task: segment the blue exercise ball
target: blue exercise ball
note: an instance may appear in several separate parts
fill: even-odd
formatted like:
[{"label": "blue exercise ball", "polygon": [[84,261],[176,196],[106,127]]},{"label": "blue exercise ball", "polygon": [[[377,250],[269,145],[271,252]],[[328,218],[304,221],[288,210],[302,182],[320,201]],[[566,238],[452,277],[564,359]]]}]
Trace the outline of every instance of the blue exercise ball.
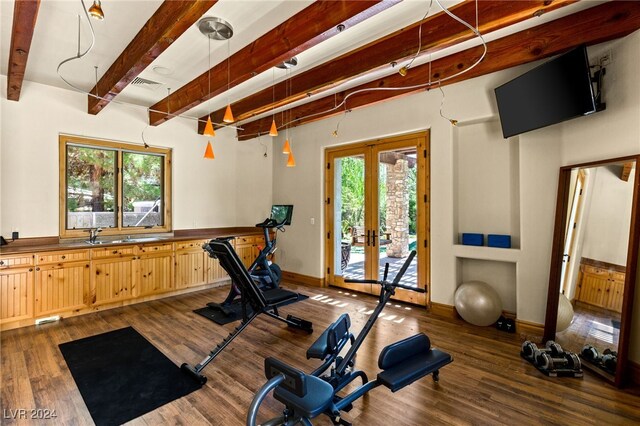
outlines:
[{"label": "blue exercise ball", "polygon": [[488,326],[495,323],[499,318],[502,312],[502,303],[499,294],[490,286],[486,283],[481,281],[470,281],[464,283],[459,286],[455,294],[455,307],[460,316],[466,321],[474,325],[483,326]]}]

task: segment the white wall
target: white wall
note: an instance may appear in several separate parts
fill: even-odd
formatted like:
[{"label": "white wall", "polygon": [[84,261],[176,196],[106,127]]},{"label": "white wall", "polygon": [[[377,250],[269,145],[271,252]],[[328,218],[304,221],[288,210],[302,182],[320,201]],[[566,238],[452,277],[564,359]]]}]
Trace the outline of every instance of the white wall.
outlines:
[{"label": "white wall", "polygon": [[[439,115],[441,95],[438,89],[352,111],[342,120],[338,139],[330,137],[340,117],[319,121],[294,129],[292,137],[297,164],[293,169],[284,167],[286,157],[274,151],[274,202],[288,202],[296,205],[296,220],[287,234],[280,238],[280,263],[283,269],[316,277],[323,277],[323,223],[317,220],[324,215],[324,149],[330,146],[431,129],[431,301],[452,305],[459,274],[453,249],[455,239],[454,224],[454,137],[455,129]],[[614,60],[606,69],[604,98],[608,106],[606,111],[521,135],[518,142],[520,247],[516,269],[516,305],[518,319],[543,324],[545,314],[559,166],[640,153],[640,80],[637,76],[637,65],[640,61],[640,31],[627,37],[589,50],[592,54],[611,48]],[[498,114],[492,89],[536,65],[529,64],[445,87],[444,113],[462,124],[495,119]],[[476,160],[481,163],[487,160],[488,153]],[[640,342],[634,357],[640,360]],[[310,225],[310,218],[316,218],[315,225]],[[278,138],[277,147],[283,142]]]},{"label": "white wall", "polygon": [[630,222],[634,183],[634,175],[630,176],[628,182],[620,179],[620,167],[607,166],[595,167],[593,184],[589,189],[592,193],[588,217],[586,219],[582,256],[588,258],[623,266],[627,264],[627,256],[629,236],[629,226]]},{"label": "white wall", "polygon": [[[0,83],[3,91],[0,106],[2,111],[0,161],[0,189],[2,196],[0,211],[0,233],[8,237],[13,230],[18,230],[21,237],[58,236],[58,135],[62,133],[142,144],[141,134],[147,123],[145,109],[111,104],[97,116],[86,114],[86,95],[27,81],[24,81],[20,102],[6,100],[6,76],[1,76]],[[202,159],[207,139],[197,134],[195,121],[184,119],[172,119],[166,124],[145,129],[145,138],[150,145],[173,148],[173,227],[179,229],[252,225],[263,219],[271,200],[271,163],[262,157],[263,147],[253,142],[245,143],[236,141],[234,130],[220,129],[212,140],[216,160]],[[258,170],[265,170],[260,176],[261,185],[252,184]],[[257,211],[255,219],[246,212]]]}]

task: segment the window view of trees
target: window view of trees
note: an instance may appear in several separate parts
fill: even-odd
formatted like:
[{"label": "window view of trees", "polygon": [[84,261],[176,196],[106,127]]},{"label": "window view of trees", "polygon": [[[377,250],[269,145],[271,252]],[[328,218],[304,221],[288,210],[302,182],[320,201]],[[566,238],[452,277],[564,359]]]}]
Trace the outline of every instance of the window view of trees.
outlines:
[{"label": "window view of trees", "polygon": [[116,226],[116,151],[69,145],[67,151],[66,181],[67,185],[67,229],[101,226],[107,227]]},{"label": "window view of trees", "polygon": [[162,156],[127,152],[123,152],[123,226],[147,226],[162,225],[162,212],[163,160]]},{"label": "window view of trees", "polygon": [[[97,227],[139,227],[162,226],[164,218],[163,194],[164,178],[164,156],[155,153],[135,152],[107,147],[80,146],[68,144],[66,148],[66,229],[83,229]],[[122,174],[116,173],[120,155],[122,159]],[[122,206],[122,223],[118,224],[118,206]],[[118,199],[118,188],[122,189],[122,200]]]}]

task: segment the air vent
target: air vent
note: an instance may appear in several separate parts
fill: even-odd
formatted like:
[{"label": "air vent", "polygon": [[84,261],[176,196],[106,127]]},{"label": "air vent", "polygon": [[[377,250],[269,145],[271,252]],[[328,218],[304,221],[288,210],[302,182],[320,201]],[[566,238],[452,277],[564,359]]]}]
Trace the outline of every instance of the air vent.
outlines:
[{"label": "air vent", "polygon": [[136,77],[130,84],[134,86],[146,88],[146,89],[154,91],[155,90],[164,85],[162,83],[146,79],[140,77]]}]

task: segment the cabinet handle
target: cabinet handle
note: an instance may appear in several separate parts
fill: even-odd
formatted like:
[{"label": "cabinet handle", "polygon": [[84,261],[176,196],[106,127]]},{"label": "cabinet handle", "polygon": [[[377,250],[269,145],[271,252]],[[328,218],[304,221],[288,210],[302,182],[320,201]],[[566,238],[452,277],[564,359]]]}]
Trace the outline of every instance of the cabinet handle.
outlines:
[{"label": "cabinet handle", "polygon": [[116,250],[115,250],[111,253],[116,254],[119,252]]},{"label": "cabinet handle", "polygon": [[66,257],[67,256],[63,255],[62,254],[61,259],[65,260],[63,259],[66,259]]},{"label": "cabinet handle", "polygon": [[37,266],[36,271],[40,271],[40,268],[38,267]]},{"label": "cabinet handle", "polygon": [[29,268],[29,272],[32,272],[33,270],[33,268]]},{"label": "cabinet handle", "polygon": [[0,265],[4,265],[6,263],[4,261],[0,261]]}]

